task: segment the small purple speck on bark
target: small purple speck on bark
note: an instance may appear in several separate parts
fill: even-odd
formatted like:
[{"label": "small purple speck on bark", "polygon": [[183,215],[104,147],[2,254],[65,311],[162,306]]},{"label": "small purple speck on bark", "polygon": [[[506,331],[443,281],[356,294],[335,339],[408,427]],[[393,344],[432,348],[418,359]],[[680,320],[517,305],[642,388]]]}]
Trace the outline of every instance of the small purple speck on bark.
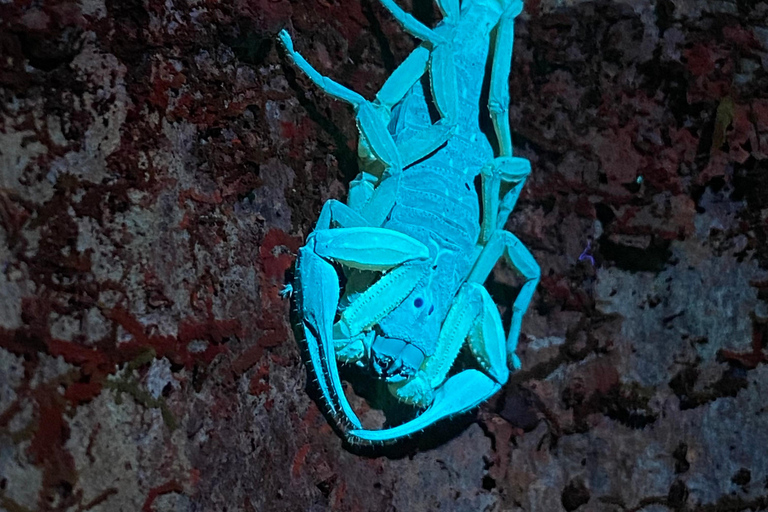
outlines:
[{"label": "small purple speck on bark", "polygon": [[595,262],[593,256],[590,254],[591,250],[591,241],[592,240],[588,241],[587,245],[583,252],[579,255],[578,261],[582,261],[586,259],[588,259],[591,264],[594,268]]}]

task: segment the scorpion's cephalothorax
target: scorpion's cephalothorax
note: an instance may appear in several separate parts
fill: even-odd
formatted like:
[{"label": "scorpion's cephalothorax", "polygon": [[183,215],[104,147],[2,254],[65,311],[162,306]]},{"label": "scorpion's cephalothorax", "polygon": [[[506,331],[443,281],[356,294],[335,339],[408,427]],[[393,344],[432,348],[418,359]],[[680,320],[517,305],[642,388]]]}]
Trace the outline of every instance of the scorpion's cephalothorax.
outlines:
[{"label": "scorpion's cephalothorax", "polygon": [[[332,199],[325,204],[316,227],[299,253],[296,271],[297,299],[312,371],[316,374],[323,401],[340,425],[353,425],[345,434],[352,440],[389,441],[413,433],[447,416],[469,410],[495,393],[507,380],[509,364],[516,369],[520,364],[515,353],[521,321],[539,278],[538,265],[524,246],[503,227],[531,168],[527,160],[513,156],[508,115],[508,80],[515,18],[523,8],[521,0],[436,0],[445,18],[433,29],[423,25],[390,0],[380,0],[408,32],[423,41],[392,74],[372,102],[318,73],[295,49],[286,31],[280,37],[294,62],[325,92],[354,106],[359,132],[360,175],[351,183],[347,205]],[[379,431],[364,430],[347,400],[338,374],[337,361],[358,364],[389,383],[390,392],[401,401],[426,407],[422,415],[398,426]],[[524,277],[524,284],[512,307],[512,322],[506,340],[497,308],[483,284],[497,260],[502,256]],[[481,370],[466,369],[450,375],[455,358],[467,343]],[[492,118],[497,153],[480,126],[481,115]],[[482,212],[474,181],[482,175]],[[485,86],[488,92],[487,110],[480,100]],[[508,191],[501,195],[502,182]]]}]

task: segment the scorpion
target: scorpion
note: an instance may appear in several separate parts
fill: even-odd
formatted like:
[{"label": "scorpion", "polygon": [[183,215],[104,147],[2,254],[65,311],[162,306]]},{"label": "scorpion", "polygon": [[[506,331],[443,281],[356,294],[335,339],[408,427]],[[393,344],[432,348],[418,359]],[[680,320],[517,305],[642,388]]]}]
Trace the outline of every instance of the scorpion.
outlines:
[{"label": "scorpion", "polygon": [[[305,336],[309,369],[316,377],[323,404],[343,435],[352,442],[393,442],[416,433],[445,418],[466,412],[490,398],[507,382],[510,370],[522,367],[516,351],[522,321],[540,277],[540,268],[525,245],[504,226],[532,169],[528,159],[513,156],[508,104],[515,18],[522,12],[522,0],[435,0],[443,18],[431,29],[390,0],[379,0],[384,7],[420,43],[394,71],[371,101],[320,73],[295,49],[289,33],[283,29],[278,36],[291,61],[323,92],[354,107],[358,132],[359,173],[350,184],[347,203],[332,199],[325,202],[316,225],[297,255],[294,282],[285,289],[295,295],[298,317]],[[364,428],[345,395],[338,371],[339,363],[367,367],[399,401],[420,408],[421,414],[401,424],[377,430]],[[502,256],[524,281],[513,303],[511,324],[505,337],[499,310],[483,283]],[[480,126],[482,91],[489,55],[491,59],[487,108],[495,136],[496,150]],[[451,372],[465,343],[477,363],[475,367]],[[474,184],[477,174],[481,174],[480,197]]]}]

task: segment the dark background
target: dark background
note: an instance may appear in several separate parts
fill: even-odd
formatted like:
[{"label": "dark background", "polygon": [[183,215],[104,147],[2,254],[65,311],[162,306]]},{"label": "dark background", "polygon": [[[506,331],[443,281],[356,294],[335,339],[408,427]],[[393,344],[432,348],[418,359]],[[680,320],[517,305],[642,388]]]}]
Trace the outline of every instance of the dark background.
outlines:
[{"label": "dark background", "polygon": [[[351,453],[334,434],[305,389],[306,375],[289,322],[289,304],[278,297],[294,258],[326,199],[343,198],[356,169],[356,132],[352,110],[322,94],[292,69],[274,42],[277,31],[287,26],[301,51],[322,71],[370,98],[415,44],[374,0],[93,0],[49,2],[15,0],[0,3],[0,507],[11,512],[38,510],[87,511],[455,510],[460,511],[736,511],[768,508],[768,336],[768,3],[742,0],[530,1],[518,19],[511,84],[511,115],[517,153],[532,160],[533,172],[508,226],[532,250],[544,274],[523,325],[520,353],[524,369],[481,411],[392,453]],[[502,264],[488,286],[505,311],[518,283]],[[400,4],[429,24],[438,19],[429,1]],[[595,264],[578,258],[591,238]]]}]

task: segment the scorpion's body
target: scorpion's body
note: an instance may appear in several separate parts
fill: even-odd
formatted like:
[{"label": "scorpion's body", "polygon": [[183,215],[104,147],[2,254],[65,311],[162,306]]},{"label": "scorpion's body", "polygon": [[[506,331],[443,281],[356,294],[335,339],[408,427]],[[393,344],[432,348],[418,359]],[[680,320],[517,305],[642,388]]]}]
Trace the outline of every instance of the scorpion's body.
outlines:
[{"label": "scorpion's body", "polygon": [[[389,0],[381,0],[408,31],[424,41],[389,78],[373,103],[319,74],[294,49],[286,31],[280,37],[294,60],[323,90],[355,106],[360,134],[361,173],[351,185],[347,205],[333,200],[326,202],[317,225],[297,261],[297,299],[313,368],[326,404],[337,419],[354,425],[349,438],[386,441],[410,434],[442,418],[470,409],[497,391],[507,378],[507,360],[519,367],[515,350],[521,319],[538,280],[539,269],[529,252],[503,226],[531,167],[527,160],[511,156],[507,83],[513,22],[522,7],[520,0],[466,0],[460,11],[458,0],[437,0],[446,18],[433,29],[426,28]],[[426,412],[408,423],[384,431],[364,431],[345,397],[335,360],[363,365],[367,362],[399,400],[427,408]],[[505,342],[498,310],[482,284],[502,254],[527,280],[514,305],[509,337]],[[495,48],[488,105],[499,147],[498,156],[480,125],[485,70],[491,48]],[[466,370],[449,377],[451,366],[465,340],[484,371]],[[431,100],[442,118],[433,123],[420,77],[430,75]],[[483,173],[482,218],[474,178]],[[342,291],[333,264],[339,264],[349,278]],[[500,182],[513,184],[500,202]]]},{"label": "scorpion's body", "polygon": [[[416,344],[429,356],[433,354],[437,337],[436,325],[440,325],[460,286],[466,279],[474,263],[475,249],[480,231],[480,216],[479,201],[474,182],[482,167],[494,158],[492,146],[480,128],[482,81],[477,81],[478,69],[485,68],[488,56],[490,33],[498,21],[502,11],[476,2],[465,11],[456,27],[440,23],[433,30],[448,37],[455,32],[454,44],[462,48],[455,61],[457,80],[457,90],[461,91],[454,134],[433,154],[407,168],[398,176],[383,180],[378,186],[371,200],[376,201],[379,196],[393,202],[390,213],[380,225],[411,236],[430,248],[430,259],[436,264],[429,282],[424,288],[417,287],[411,295],[430,295],[436,308],[431,322],[403,325],[400,315],[392,315],[379,322],[383,332]],[[394,108],[390,128],[396,142],[426,129],[432,124],[425,95],[421,82],[416,82],[403,101]],[[364,208],[360,214],[374,224],[380,219],[368,218]],[[413,301],[406,299],[401,307],[408,308]]]}]

